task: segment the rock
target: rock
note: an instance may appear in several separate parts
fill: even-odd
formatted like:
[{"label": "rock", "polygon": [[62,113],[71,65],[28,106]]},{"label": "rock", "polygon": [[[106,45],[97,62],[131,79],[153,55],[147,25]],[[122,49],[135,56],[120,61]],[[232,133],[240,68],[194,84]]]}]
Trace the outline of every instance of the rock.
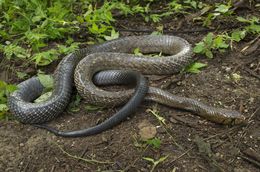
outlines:
[{"label": "rock", "polygon": [[150,121],[145,120],[143,121],[142,122],[138,124],[139,132],[139,134],[142,140],[146,140],[154,138],[157,133],[156,127],[149,122]]}]

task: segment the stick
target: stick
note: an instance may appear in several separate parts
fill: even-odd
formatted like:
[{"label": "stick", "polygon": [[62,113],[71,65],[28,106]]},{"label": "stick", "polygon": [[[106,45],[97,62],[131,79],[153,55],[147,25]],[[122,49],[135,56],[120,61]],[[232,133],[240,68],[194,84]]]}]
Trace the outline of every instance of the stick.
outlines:
[{"label": "stick", "polygon": [[75,155],[73,155],[65,151],[59,144],[55,143],[54,143],[63,153],[72,158],[79,160],[81,160],[88,163],[95,164],[93,163],[104,164],[112,164],[115,162],[105,161],[101,161],[93,159],[87,159],[80,157],[79,157]]}]

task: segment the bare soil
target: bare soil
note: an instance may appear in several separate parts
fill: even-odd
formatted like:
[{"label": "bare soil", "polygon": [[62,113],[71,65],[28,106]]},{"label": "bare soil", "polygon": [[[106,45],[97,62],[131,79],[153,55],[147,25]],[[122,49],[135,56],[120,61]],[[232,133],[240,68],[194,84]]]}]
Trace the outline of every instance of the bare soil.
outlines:
[{"label": "bare soil", "polygon": [[[151,82],[154,86],[161,87],[177,95],[198,99],[203,102],[218,107],[222,107],[241,111],[247,119],[247,124],[236,126],[226,126],[213,123],[201,118],[190,112],[170,108],[154,103],[143,103],[138,110],[132,117],[111,129],[94,136],[79,138],[62,138],[29,125],[24,125],[14,120],[0,120],[0,171],[33,171],[46,172],[55,171],[150,171],[153,164],[143,158],[147,156],[156,160],[167,155],[167,159],[157,165],[154,171],[218,171],[255,172],[260,170],[256,163],[252,162],[253,158],[246,153],[250,147],[259,157],[260,149],[260,79],[256,76],[260,76],[260,68],[259,49],[246,57],[240,51],[253,37],[233,46],[233,50],[222,53],[216,53],[214,59],[207,59],[201,56],[193,56],[201,62],[208,63],[207,67],[198,74],[179,74],[162,78],[153,76]],[[104,109],[93,112],[86,112],[86,104],[82,100],[78,112],[65,112],[59,117],[48,124],[63,130],[79,129],[99,123],[110,115],[116,112],[119,108]],[[159,148],[144,145],[140,138],[138,125],[147,121],[157,129],[155,136],[161,140],[161,144]],[[26,66],[18,62],[6,62],[11,68],[1,73],[6,81],[14,83],[20,83],[13,70],[27,71],[32,76],[37,72],[33,65]],[[157,26],[145,23],[139,18],[119,18],[116,25],[120,28],[151,29]],[[188,40],[193,45],[205,36],[208,32],[199,32],[197,33],[182,33],[177,35]],[[178,28],[178,19],[166,19],[159,24],[164,25],[167,30]],[[155,116],[146,109],[156,109],[162,117],[166,118],[166,126],[162,125]],[[184,22],[179,30],[192,30],[200,27],[190,23]],[[136,35],[141,33],[135,32],[121,32],[121,36]],[[52,73],[57,63],[43,69]],[[241,79],[234,79],[238,74]]]}]

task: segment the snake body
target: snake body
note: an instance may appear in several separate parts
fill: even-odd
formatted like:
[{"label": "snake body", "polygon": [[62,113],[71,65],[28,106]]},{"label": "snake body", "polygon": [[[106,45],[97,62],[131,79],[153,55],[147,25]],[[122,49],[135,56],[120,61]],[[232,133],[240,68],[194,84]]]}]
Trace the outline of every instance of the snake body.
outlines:
[{"label": "snake body", "polygon": [[148,90],[148,84],[146,79],[139,73],[133,71],[121,70],[112,70],[108,71],[104,71],[100,72],[95,76],[94,80],[95,84],[99,85],[103,85],[124,84],[129,85],[135,83],[136,87],[135,92],[131,98],[120,110],[110,117],[103,122],[97,125],[92,127],[88,127],[84,129],[75,130],[71,131],[61,131],[51,127],[44,124],[34,124],[36,127],[45,129],[55,134],[56,135],[66,137],[80,137],[92,135],[100,133],[108,129],[109,129],[118,124],[124,120],[129,116],[134,113],[137,108],[141,103],[146,95]]},{"label": "snake body", "polygon": [[[35,124],[36,123],[43,123],[52,119],[59,115],[65,109],[69,102],[73,84],[73,73],[76,87],[79,93],[83,97],[90,103],[109,107],[127,102],[135,91],[131,89],[125,91],[111,92],[103,90],[96,86],[92,80],[96,73],[106,70],[123,69],[128,69],[146,74],[154,74],[158,75],[171,74],[178,72],[185,66],[191,62],[192,58],[192,52],[191,45],[185,40],[178,36],[134,36],[117,39],[100,44],[81,49],[64,57],[58,66],[54,75],[55,81],[53,93],[50,99],[41,103],[30,102],[41,94],[43,87],[37,78],[32,78],[20,84],[20,89],[11,94],[8,101],[9,108],[16,118],[23,123]],[[144,100],[157,102],[172,107],[188,110],[193,112],[207,119],[217,123],[226,124],[237,124],[243,122],[245,119],[243,115],[236,111],[210,107],[196,100],[188,98],[176,96],[159,88],[149,87],[148,93]],[[132,54],[135,48],[139,48],[142,53],[150,53],[161,52],[168,55],[163,57],[149,57],[137,56]],[[108,79],[105,74],[100,78],[104,80]]]}]

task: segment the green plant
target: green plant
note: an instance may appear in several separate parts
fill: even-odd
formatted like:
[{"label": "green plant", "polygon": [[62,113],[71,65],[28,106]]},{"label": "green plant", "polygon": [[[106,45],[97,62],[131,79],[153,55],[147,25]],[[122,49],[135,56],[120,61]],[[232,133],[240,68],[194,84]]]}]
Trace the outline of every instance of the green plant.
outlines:
[{"label": "green plant", "polygon": [[260,33],[260,27],[259,20],[258,18],[253,16],[252,18],[246,19],[242,17],[237,17],[237,20],[243,23],[246,23],[247,25],[239,29],[233,30],[230,34],[226,33],[215,35],[212,33],[208,33],[203,39],[203,40],[197,43],[196,44],[193,50],[196,53],[201,54],[205,54],[208,58],[213,58],[213,51],[218,51],[222,52],[226,49],[230,47],[232,48],[233,41],[238,42],[242,40],[249,34],[255,34],[259,35]]},{"label": "green plant", "polygon": [[168,158],[168,154],[167,156],[162,157],[157,160],[152,159],[154,158],[147,157],[143,157],[143,159],[152,163],[153,165],[150,171],[151,172],[153,172],[155,169],[157,165],[158,167],[158,164],[163,162],[164,161]]},{"label": "green plant", "polygon": [[244,27],[244,31],[246,31],[248,33],[256,34],[260,34],[260,21],[258,17],[253,16],[250,18],[246,19],[242,17],[237,17],[237,20],[243,23],[249,24],[248,25]]},{"label": "green plant", "polygon": [[57,45],[57,49],[53,48],[42,52],[36,53],[32,56],[32,60],[38,65],[40,66],[44,66],[48,65],[54,61],[58,59],[59,55],[62,54],[66,55],[72,52],[73,52],[78,49],[78,47],[79,43],[75,42],[69,46],[61,45]]},{"label": "green plant", "polygon": [[85,106],[85,110],[89,111],[87,112],[92,112],[104,109],[105,108],[100,106],[94,105],[89,104]]},{"label": "green plant", "polygon": [[38,0],[3,0],[0,4],[0,26],[1,30],[0,34],[3,38],[6,45],[0,45],[0,52],[3,52],[6,58],[10,59],[16,57],[25,59],[32,58],[33,61],[40,65],[46,65],[52,62],[50,56],[56,55],[53,50],[48,50],[49,52],[45,53],[40,51],[42,48],[47,46],[47,41],[59,39],[67,37],[68,34],[76,31],[78,28],[73,25],[67,25],[75,22],[75,15],[72,10],[72,6],[75,5],[75,1],[63,0],[55,0],[51,2],[44,1]]},{"label": "green plant", "polygon": [[213,58],[213,54],[212,51],[214,50],[222,52],[229,47],[229,44],[227,42],[229,41],[228,36],[223,34],[224,35],[215,35],[212,33],[208,33],[206,37],[202,38],[204,39],[198,43],[196,43],[196,45],[193,50],[193,52],[200,54],[204,54],[209,58]]},{"label": "green plant", "polygon": [[6,82],[0,80],[0,119],[3,119],[7,113],[9,109],[8,110],[7,103],[7,96],[11,93],[17,89],[17,87],[16,86],[11,84],[7,84]]},{"label": "green plant", "polygon": [[28,74],[24,72],[21,72],[17,71],[16,73],[18,78],[20,79],[24,79],[23,80],[28,77]]},{"label": "green plant", "polygon": [[197,62],[195,62],[191,64],[186,67],[185,70],[186,72],[195,73],[196,74],[200,72],[201,68],[203,68],[207,66],[208,65],[203,63]]},{"label": "green plant", "polygon": [[155,148],[159,148],[161,144],[161,140],[157,138],[152,138],[154,139],[149,139],[145,141],[146,143],[146,144],[150,145]]},{"label": "green plant", "polygon": [[107,41],[119,38],[119,32],[117,32],[113,29],[112,28],[110,36],[104,36],[105,40],[107,40]]},{"label": "green plant", "polygon": [[155,137],[155,138],[144,140],[140,139],[142,140],[138,140],[137,137],[134,136],[133,139],[134,137],[134,146],[141,148],[145,148],[145,149],[149,147],[147,146],[151,146],[156,149],[160,148],[161,144],[162,141],[158,138]]},{"label": "green plant", "polygon": [[166,119],[162,117],[156,109],[152,110],[153,109],[147,109],[147,112],[151,112],[150,113],[155,116],[160,123],[161,124],[166,125]]},{"label": "green plant", "polygon": [[37,75],[39,79],[41,84],[43,85],[44,89],[43,93],[38,98],[33,101],[36,103],[38,103],[43,102],[50,98],[52,94],[53,84],[54,86],[54,80],[52,76],[51,75],[47,75],[40,71],[39,71]]},{"label": "green plant", "polygon": [[59,55],[56,49],[51,49],[49,50],[37,53],[33,55],[32,59],[36,64],[40,66],[44,66],[49,64],[55,60],[59,59],[58,58],[58,54]]},{"label": "green plant", "polygon": [[84,18],[81,17],[83,16],[77,16],[80,21],[85,21],[87,24],[87,28],[89,32],[93,34],[99,36],[97,37],[102,37],[106,35],[107,33],[111,33],[112,29],[114,29],[111,23],[115,21],[115,19],[114,19],[111,11],[115,8],[115,3],[112,3],[105,1],[103,5],[102,6],[98,8],[94,6],[91,4],[88,5],[87,12],[83,15]]},{"label": "green plant", "polygon": [[8,44],[4,46],[0,46],[0,50],[3,51],[4,54],[6,58],[10,60],[11,59],[16,57],[21,59],[25,59],[29,57],[30,55],[30,53],[25,49],[15,44]]},{"label": "green plant", "polygon": [[80,110],[79,106],[82,98],[81,98],[79,94],[75,94],[77,95],[73,95],[72,101],[70,103],[68,107],[69,111],[74,112],[78,112]]},{"label": "green plant", "polygon": [[203,26],[205,26],[209,27],[215,19],[225,16],[229,16],[233,14],[233,12],[234,11],[230,10],[232,6],[231,1],[227,1],[229,2],[227,4],[217,3],[214,5],[213,6],[209,5],[204,5],[204,7],[201,11],[202,15],[206,14],[206,17],[199,17],[199,19],[203,21]]},{"label": "green plant", "polygon": [[167,17],[173,14],[173,12],[169,11],[167,12],[165,12],[161,14],[157,14],[143,15],[146,22],[152,21],[152,22],[156,23],[160,21],[162,21],[160,20],[164,17]]}]

